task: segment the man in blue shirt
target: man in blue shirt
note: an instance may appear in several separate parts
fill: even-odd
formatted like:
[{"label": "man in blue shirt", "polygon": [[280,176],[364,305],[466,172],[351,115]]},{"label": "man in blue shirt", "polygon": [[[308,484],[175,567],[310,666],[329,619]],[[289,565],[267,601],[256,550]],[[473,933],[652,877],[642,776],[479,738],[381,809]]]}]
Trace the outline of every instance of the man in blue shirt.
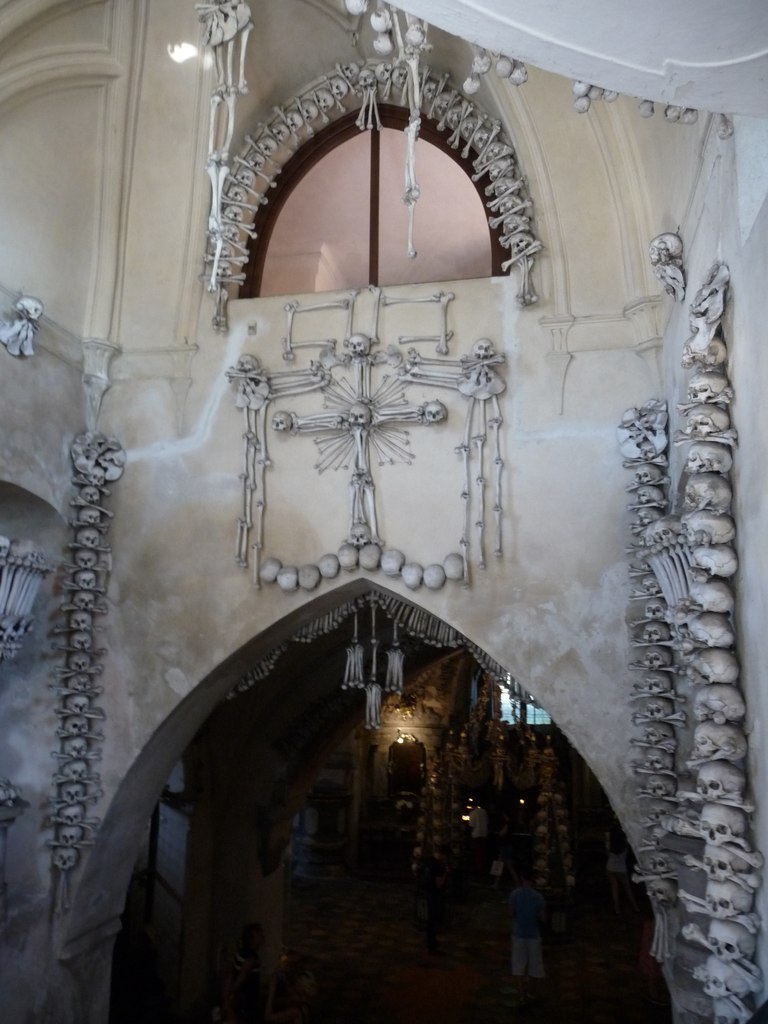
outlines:
[{"label": "man in blue shirt", "polygon": [[527,1002],[531,997],[530,989],[531,979],[544,979],[544,972],[541,945],[541,932],[540,925],[545,921],[545,899],[532,885],[529,870],[521,870],[519,874],[521,884],[510,893],[509,903],[512,920],[512,971],[520,1002]]}]

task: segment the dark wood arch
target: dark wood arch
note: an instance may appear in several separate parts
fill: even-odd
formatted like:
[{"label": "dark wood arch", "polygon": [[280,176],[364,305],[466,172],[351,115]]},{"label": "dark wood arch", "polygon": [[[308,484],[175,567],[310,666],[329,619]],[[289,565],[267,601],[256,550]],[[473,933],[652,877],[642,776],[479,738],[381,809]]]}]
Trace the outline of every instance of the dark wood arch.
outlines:
[{"label": "dark wood arch", "polygon": [[[338,146],[361,133],[356,123],[360,111],[352,111],[327,126],[302,145],[283,167],[268,202],[257,211],[253,224],[256,234],[249,247],[249,261],[245,268],[245,279],[238,294],[241,299],[260,296],[265,261],[272,233],[280,213],[292,192],[307,173],[326,155]],[[370,194],[369,273],[369,284],[378,284],[378,187],[379,165],[378,157],[379,135],[375,129],[370,134],[372,148]],[[484,204],[487,198],[484,191],[486,174],[478,182],[471,179],[475,171],[471,158],[463,157],[459,148],[453,149],[448,144],[446,134],[438,130],[436,123],[422,116],[419,137],[445,153],[464,170]],[[404,130],[408,125],[409,113],[405,108],[390,104],[381,104],[378,108],[382,127]],[[496,276],[502,274],[501,263],[508,255],[500,244],[497,232],[488,226],[491,257],[491,275]]]}]

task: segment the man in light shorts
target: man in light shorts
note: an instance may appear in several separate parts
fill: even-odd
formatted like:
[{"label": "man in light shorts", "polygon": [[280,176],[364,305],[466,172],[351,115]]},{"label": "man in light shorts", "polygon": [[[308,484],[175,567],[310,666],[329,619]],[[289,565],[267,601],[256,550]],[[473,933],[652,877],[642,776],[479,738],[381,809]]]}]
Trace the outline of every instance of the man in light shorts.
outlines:
[{"label": "man in light shorts", "polygon": [[543,979],[545,975],[543,966],[540,925],[545,921],[545,902],[543,897],[532,885],[529,871],[523,869],[519,874],[521,884],[510,893],[509,903],[512,920],[512,971],[520,1002],[528,1002],[532,996],[530,989],[532,979]]}]

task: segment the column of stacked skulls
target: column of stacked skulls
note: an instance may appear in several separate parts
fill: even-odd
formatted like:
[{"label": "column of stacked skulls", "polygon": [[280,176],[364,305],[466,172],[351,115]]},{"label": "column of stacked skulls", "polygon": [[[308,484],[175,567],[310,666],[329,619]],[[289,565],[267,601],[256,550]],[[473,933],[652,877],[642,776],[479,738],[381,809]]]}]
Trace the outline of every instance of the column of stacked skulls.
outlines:
[{"label": "column of stacked skulls", "polygon": [[103,671],[100,660],[107,651],[98,646],[96,621],[108,611],[104,598],[111,566],[111,548],[105,541],[113,513],[104,506],[111,492],[107,485],[122,477],[126,455],[119,443],[100,434],[88,432],[75,437],[70,453],[74,469],[73,482],[77,492],[71,503],[75,511],[72,520],[71,562],[66,563],[67,575],[64,581],[65,601],[61,608],[64,620],[53,630],[62,637],[54,646],[64,654],[64,664],[55,669],[56,679],[52,686],[59,698],[56,713],[60,721],[56,733],[60,744],[51,755],[57,760],[50,821],[55,833],[48,843],[53,848],[52,861],[57,877],[56,912],[67,910],[70,872],[79,864],[83,848],[93,843],[93,834],[101,819],[89,815],[89,807],[101,797],[100,777],[93,764],[101,758],[103,710],[94,703],[104,688],[97,682]]},{"label": "column of stacked skulls", "polygon": [[746,707],[739,685],[739,666],[735,649],[733,577],[738,565],[735,549],[736,527],[732,514],[732,492],[730,476],[737,436],[731,425],[729,407],[733,394],[727,373],[728,353],[721,326],[729,279],[728,267],[717,262],[710,270],[690,309],[691,336],[684,347],[682,366],[693,371],[688,382],[686,403],[678,406],[687,423],[675,438],[675,443],[687,445],[686,476],[681,527],[690,551],[689,592],[675,610],[686,675],[693,689],[693,714],[696,724],[688,767],[695,775],[695,790],[679,793],[680,799],[699,810],[699,834],[704,843],[702,856],[686,856],[686,865],[705,874],[704,898],[680,890],[679,895],[691,913],[703,915],[707,931],[696,923],[686,924],[682,935],[709,951],[705,963],[692,972],[712,1000],[713,1018],[723,1024],[742,1024],[752,1016],[752,996],[763,988],[760,971],[753,962],[760,919],[753,909],[764,857],[752,847],[749,814],[754,808],[747,798],[746,758],[748,743],[744,728]]}]

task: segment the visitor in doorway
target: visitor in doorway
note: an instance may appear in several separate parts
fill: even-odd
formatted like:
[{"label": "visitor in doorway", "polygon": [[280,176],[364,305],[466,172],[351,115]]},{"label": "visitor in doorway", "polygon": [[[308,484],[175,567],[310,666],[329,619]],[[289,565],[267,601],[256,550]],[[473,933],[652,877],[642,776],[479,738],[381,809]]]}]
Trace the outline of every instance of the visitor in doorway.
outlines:
[{"label": "visitor in doorway", "polygon": [[621,910],[619,894],[623,893],[633,910],[639,910],[629,878],[628,869],[629,846],[623,831],[618,823],[614,822],[606,836],[606,849],[607,853],[606,870],[614,914],[619,915]]},{"label": "visitor in doorway", "polygon": [[314,974],[309,970],[303,958],[293,951],[286,951],[281,958],[279,966],[270,979],[264,1016],[264,1022],[281,1022],[281,1024],[309,1024],[312,1017],[312,1001],[316,993],[317,987]]},{"label": "visitor in doorway", "polygon": [[449,874],[448,860],[450,849],[447,845],[439,845],[425,865],[426,930],[427,952],[432,955],[442,955],[442,951],[439,947],[437,937],[438,931],[443,924],[444,916],[445,897]]},{"label": "visitor in doorway", "polygon": [[260,951],[264,941],[263,929],[258,922],[252,922],[243,927],[240,943],[234,957],[231,969],[224,982],[222,997],[223,1018],[226,1024],[260,1024],[263,1019],[262,1012],[261,978],[260,971]]},{"label": "visitor in doorway", "polygon": [[489,823],[488,811],[478,802],[474,806],[469,815],[469,825],[471,832],[472,860],[474,874],[485,877],[487,869],[487,854]]},{"label": "visitor in doorway", "polygon": [[519,1006],[529,1002],[534,998],[533,988],[545,975],[543,964],[541,937],[541,926],[546,918],[546,905],[543,895],[532,886],[531,872],[527,868],[519,870],[520,885],[512,890],[509,897],[509,904],[512,923],[512,945],[511,966]]}]

